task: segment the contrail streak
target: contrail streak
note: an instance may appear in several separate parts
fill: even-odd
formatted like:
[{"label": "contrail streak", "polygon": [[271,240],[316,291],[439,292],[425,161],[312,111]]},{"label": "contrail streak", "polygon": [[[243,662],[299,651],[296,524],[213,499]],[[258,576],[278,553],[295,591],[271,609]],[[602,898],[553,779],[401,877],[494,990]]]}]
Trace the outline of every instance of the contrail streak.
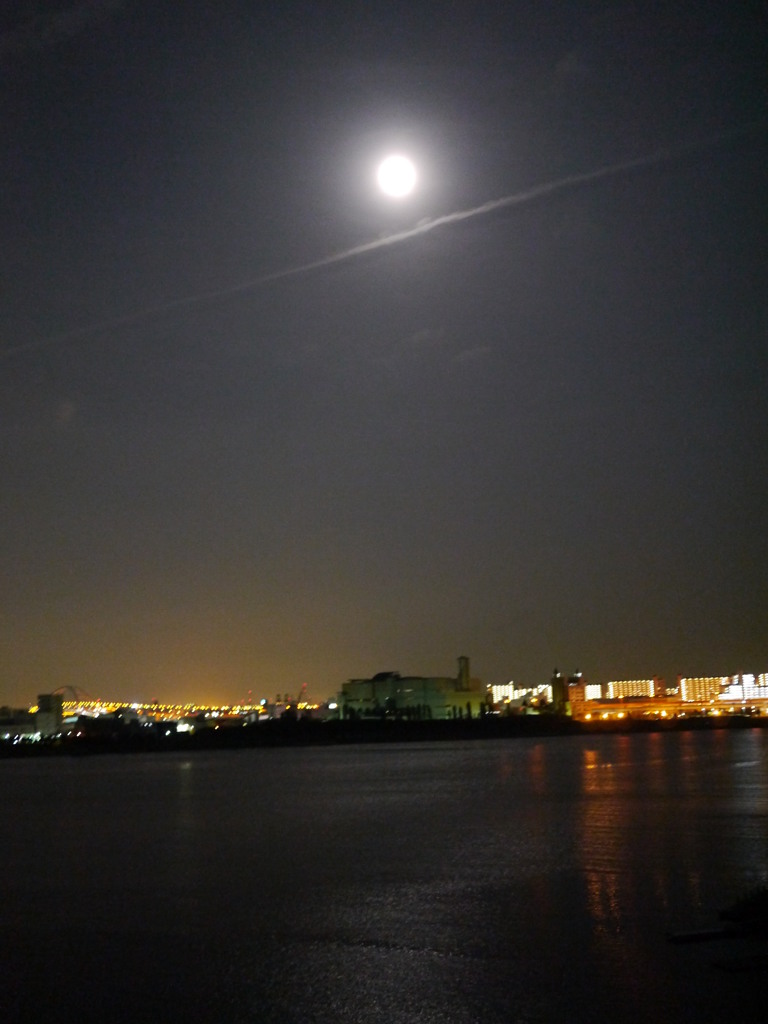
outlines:
[{"label": "contrail streak", "polygon": [[266,285],[346,262],[377,250],[396,245],[444,226],[487,215],[499,210],[524,205],[556,193],[663,163],[700,151],[713,148],[727,141],[766,129],[766,123],[753,123],[715,134],[705,139],[655,151],[649,154],[543,183],[513,194],[492,200],[471,208],[439,216],[409,228],[312,261],[269,273],[229,287],[198,293],[145,308],[135,312],[24,344],[0,350],[0,358],[74,341],[105,331],[131,325],[161,314],[255,290]]}]

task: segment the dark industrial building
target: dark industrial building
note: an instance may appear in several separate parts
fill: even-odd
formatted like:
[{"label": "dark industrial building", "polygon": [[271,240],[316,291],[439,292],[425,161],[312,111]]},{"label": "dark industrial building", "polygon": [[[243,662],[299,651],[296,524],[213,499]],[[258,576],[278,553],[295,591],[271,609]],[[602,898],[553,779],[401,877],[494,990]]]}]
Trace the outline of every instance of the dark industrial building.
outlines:
[{"label": "dark industrial building", "polygon": [[436,677],[404,676],[394,671],[381,672],[368,679],[351,679],[343,684],[338,703],[342,717],[395,717],[425,719],[447,719],[461,717],[476,717],[484,713],[488,705],[487,689],[480,680],[471,678],[468,657],[459,657],[457,677]]}]

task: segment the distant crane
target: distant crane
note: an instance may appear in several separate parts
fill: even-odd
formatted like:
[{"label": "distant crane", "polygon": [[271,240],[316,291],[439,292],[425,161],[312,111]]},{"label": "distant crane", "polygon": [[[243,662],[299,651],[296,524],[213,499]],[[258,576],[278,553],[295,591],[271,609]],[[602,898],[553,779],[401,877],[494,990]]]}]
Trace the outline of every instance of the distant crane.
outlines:
[{"label": "distant crane", "polygon": [[57,688],[51,692],[54,695],[60,695],[64,698],[75,702],[92,701],[93,699],[90,694],[79,688],[70,685],[66,685]]},{"label": "distant crane", "polygon": [[275,704],[284,704],[286,709],[290,707],[297,709],[301,704],[306,702],[307,683],[303,683],[301,687],[298,696],[295,698],[291,696],[287,691],[282,698],[279,693],[276,695]]}]

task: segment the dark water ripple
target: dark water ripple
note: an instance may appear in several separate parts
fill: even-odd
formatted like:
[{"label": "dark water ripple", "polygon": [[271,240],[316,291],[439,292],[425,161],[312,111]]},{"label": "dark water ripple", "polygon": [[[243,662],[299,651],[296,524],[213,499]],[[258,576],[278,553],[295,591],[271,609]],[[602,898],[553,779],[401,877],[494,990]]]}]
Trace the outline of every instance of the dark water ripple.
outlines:
[{"label": "dark water ripple", "polygon": [[[722,1021],[736,1013],[747,1022],[767,1019],[754,997],[766,982],[762,940],[671,946],[668,930],[715,924],[718,910],[752,887],[768,883],[768,755],[765,730],[697,733],[625,735],[414,745],[119,756],[86,759],[9,761],[1,764],[2,834],[0,853],[1,972],[7,1024],[36,1021],[356,1022],[449,1024],[569,1021]],[[720,969],[721,963],[746,967],[741,973]]]}]

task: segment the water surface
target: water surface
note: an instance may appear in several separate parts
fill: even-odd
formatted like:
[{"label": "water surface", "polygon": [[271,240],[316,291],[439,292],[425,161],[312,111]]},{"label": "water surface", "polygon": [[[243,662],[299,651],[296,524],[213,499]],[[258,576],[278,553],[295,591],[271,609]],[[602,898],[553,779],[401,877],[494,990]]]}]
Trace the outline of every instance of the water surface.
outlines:
[{"label": "water surface", "polygon": [[715,924],[718,910],[756,885],[768,883],[768,759],[765,730],[725,731],[439,743],[22,760],[1,762],[0,905],[4,930],[0,961],[7,1021],[101,1021],[410,1022],[450,1024],[569,1021],[722,1021],[737,1012],[743,1022],[768,1019],[750,1000],[768,981],[766,970],[726,971],[767,950],[760,940],[670,946],[668,930]]}]

